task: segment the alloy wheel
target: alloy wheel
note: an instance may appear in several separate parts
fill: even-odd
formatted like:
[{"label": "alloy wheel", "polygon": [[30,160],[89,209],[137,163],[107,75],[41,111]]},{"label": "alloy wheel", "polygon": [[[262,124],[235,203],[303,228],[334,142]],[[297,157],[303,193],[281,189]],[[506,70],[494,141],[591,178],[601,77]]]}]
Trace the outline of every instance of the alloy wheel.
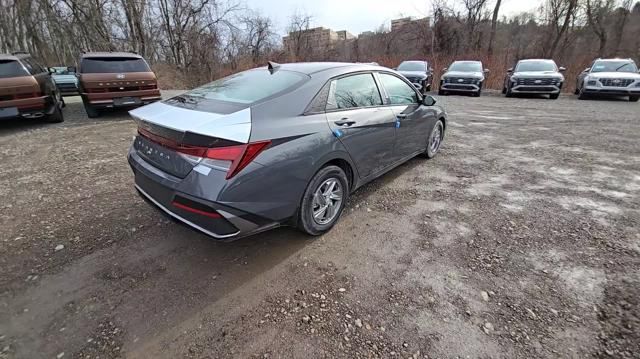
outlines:
[{"label": "alloy wheel", "polygon": [[431,151],[432,155],[433,154],[437,153],[442,142],[442,123],[438,122],[432,132],[431,136],[429,140],[429,147]]},{"label": "alloy wheel", "polygon": [[312,208],[313,219],[317,224],[324,225],[332,221],[338,214],[343,201],[343,189],[339,179],[331,177],[325,180],[316,190],[313,195]]}]

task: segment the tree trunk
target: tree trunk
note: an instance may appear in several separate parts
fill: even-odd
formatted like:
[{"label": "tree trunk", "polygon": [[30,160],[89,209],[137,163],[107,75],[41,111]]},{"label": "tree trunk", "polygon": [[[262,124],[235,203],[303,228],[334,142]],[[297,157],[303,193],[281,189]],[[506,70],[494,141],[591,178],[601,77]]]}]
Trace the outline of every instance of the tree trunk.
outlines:
[{"label": "tree trunk", "polygon": [[493,46],[495,38],[497,23],[498,16],[501,4],[501,0],[497,0],[494,8],[491,25],[491,29],[488,47],[487,52],[488,57],[491,57],[493,53]]}]

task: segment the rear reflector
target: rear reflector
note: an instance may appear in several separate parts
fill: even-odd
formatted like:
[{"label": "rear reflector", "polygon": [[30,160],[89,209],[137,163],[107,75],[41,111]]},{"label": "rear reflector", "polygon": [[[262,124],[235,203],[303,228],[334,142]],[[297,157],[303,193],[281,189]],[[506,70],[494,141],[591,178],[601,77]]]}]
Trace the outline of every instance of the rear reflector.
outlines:
[{"label": "rear reflector", "polygon": [[179,208],[185,211],[205,216],[212,218],[222,218],[222,216],[218,213],[214,211],[206,211],[194,208],[178,202],[174,201],[173,200],[172,204],[174,207]]},{"label": "rear reflector", "polygon": [[140,135],[156,143],[182,154],[216,160],[227,161],[231,163],[227,171],[226,179],[232,178],[249,164],[262,152],[271,144],[271,141],[259,141],[246,144],[218,147],[206,147],[183,144],[171,139],[156,135],[144,129],[139,127],[138,131]]}]

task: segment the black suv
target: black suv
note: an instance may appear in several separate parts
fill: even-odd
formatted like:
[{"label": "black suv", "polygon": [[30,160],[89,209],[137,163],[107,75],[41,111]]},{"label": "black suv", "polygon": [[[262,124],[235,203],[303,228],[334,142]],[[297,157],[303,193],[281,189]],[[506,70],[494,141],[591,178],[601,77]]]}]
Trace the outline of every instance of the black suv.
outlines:
[{"label": "black suv", "polygon": [[406,78],[420,91],[424,94],[431,90],[433,75],[433,70],[427,61],[418,61],[415,60],[411,61],[404,61],[395,69]]}]

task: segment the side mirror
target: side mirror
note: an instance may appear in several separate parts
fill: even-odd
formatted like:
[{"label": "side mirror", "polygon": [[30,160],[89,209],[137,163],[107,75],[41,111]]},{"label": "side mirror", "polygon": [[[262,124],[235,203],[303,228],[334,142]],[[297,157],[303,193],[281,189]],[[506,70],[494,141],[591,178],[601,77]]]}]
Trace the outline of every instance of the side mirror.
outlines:
[{"label": "side mirror", "polygon": [[54,68],[52,67],[48,67],[47,69],[49,73],[50,74],[54,74],[56,72]]},{"label": "side mirror", "polygon": [[559,67],[559,71],[561,72],[565,72],[566,70],[566,68],[564,67]]},{"label": "side mirror", "polygon": [[427,95],[423,98],[422,103],[423,105],[428,106],[432,106],[436,104],[436,99],[430,95]]},{"label": "side mirror", "polygon": [[485,68],[483,71],[485,73],[490,73],[490,70]]},{"label": "side mirror", "polygon": [[442,71],[445,72],[449,69],[446,67],[445,68],[444,67]]},{"label": "side mirror", "polygon": [[585,73],[586,73],[590,71],[591,69],[592,68],[587,68],[582,72]]},{"label": "side mirror", "polygon": [[74,66],[69,66],[68,68],[67,66],[67,71],[71,73],[75,73],[76,71],[76,67]]},{"label": "side mirror", "polygon": [[513,68],[509,68],[507,71],[507,73],[513,73],[514,71],[514,69]]}]

